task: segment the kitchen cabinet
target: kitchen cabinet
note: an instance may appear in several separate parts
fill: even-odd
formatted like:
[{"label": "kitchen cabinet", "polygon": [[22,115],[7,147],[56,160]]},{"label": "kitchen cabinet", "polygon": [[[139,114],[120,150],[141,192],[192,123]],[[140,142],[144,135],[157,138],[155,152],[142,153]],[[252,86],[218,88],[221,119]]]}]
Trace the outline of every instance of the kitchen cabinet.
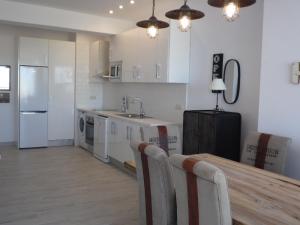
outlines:
[{"label": "kitchen cabinet", "polygon": [[114,37],[111,42],[111,61],[123,61],[123,67],[122,82],[132,82],[155,83],[189,83],[189,77],[190,45],[190,32],[181,32],[178,28],[177,21],[171,20],[169,28],[159,30],[159,36],[155,39],[150,39],[147,35],[145,29],[137,28],[127,31]]},{"label": "kitchen cabinet", "polygon": [[91,42],[90,49],[90,73],[91,77],[95,77],[108,76],[109,74],[109,41],[99,40],[92,43]]},{"label": "kitchen cabinet", "polygon": [[48,50],[49,46],[49,42],[47,39],[43,39],[26,37],[20,37],[19,44],[19,65],[41,66],[47,67],[48,65],[48,54],[49,56]]},{"label": "kitchen cabinet", "polygon": [[48,140],[52,141],[57,140],[74,140],[74,123],[75,85],[75,43],[73,42],[50,40],[49,43],[49,90],[48,113]]},{"label": "kitchen cabinet", "polygon": [[130,142],[133,140],[138,140],[138,136],[139,126],[133,123],[126,122],[122,120],[109,118],[109,123],[109,156],[114,159],[122,163],[126,162],[127,161],[134,161],[134,155],[132,151],[130,146]]}]

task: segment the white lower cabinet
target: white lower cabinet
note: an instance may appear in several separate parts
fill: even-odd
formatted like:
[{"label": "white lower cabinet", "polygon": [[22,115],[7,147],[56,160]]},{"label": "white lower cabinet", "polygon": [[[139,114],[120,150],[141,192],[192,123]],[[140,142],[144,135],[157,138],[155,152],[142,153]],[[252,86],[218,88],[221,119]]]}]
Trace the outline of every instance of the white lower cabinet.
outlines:
[{"label": "white lower cabinet", "polygon": [[133,140],[138,140],[139,134],[139,127],[137,124],[125,122],[126,121],[115,119],[110,119],[109,124],[109,156],[114,159],[122,163],[123,163],[127,161],[134,161],[134,155],[132,151],[130,146],[130,142]]}]

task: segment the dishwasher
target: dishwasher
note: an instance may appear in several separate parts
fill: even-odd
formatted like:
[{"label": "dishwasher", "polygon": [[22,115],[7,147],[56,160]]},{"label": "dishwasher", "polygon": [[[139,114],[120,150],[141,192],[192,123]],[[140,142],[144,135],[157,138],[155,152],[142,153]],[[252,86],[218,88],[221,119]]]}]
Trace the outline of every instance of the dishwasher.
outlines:
[{"label": "dishwasher", "polygon": [[104,162],[109,162],[108,149],[108,118],[104,116],[95,116],[94,119],[94,156],[98,159]]}]

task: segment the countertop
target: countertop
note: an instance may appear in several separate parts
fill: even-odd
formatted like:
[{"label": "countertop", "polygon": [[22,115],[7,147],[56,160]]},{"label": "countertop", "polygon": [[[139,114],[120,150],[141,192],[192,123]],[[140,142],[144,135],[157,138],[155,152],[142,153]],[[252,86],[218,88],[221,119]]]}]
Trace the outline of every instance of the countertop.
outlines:
[{"label": "countertop", "polygon": [[164,121],[154,118],[129,118],[118,115],[123,113],[116,110],[106,110],[100,111],[92,109],[78,108],[77,110],[86,112],[91,114],[108,117],[111,118],[119,119],[125,121],[139,124],[145,126],[160,126],[177,125],[179,125],[173,122]]}]

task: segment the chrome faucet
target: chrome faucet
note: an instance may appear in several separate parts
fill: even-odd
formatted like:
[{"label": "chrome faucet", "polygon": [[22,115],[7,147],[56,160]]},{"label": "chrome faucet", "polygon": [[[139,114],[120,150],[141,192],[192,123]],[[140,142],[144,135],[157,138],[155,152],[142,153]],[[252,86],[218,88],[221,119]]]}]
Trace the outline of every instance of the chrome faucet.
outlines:
[{"label": "chrome faucet", "polygon": [[128,108],[129,104],[128,103],[138,103],[140,104],[139,115],[141,118],[145,116],[145,113],[142,99],[139,97],[132,97],[126,96],[127,101],[127,108],[128,106],[127,110],[129,107]]}]

